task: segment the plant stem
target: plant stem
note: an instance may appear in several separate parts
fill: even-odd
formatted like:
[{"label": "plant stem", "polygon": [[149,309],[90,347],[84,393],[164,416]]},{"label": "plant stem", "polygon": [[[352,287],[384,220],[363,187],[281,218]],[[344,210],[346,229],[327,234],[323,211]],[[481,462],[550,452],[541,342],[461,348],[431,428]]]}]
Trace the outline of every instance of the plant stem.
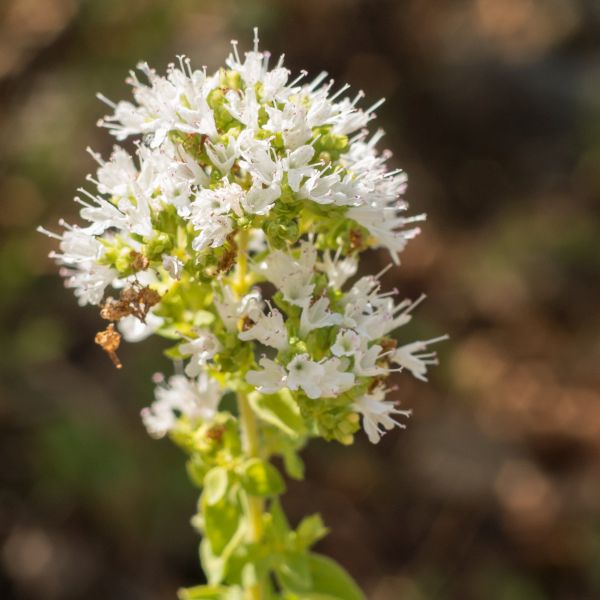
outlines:
[{"label": "plant stem", "polygon": [[[259,444],[258,427],[255,415],[248,401],[246,394],[242,392],[238,392],[238,402],[240,425],[242,434],[245,453],[250,457],[257,457],[259,454]],[[248,512],[247,516],[249,525],[248,534],[249,542],[256,544],[260,543],[263,532],[263,502],[261,498],[246,494],[247,508]],[[248,587],[246,591],[247,596],[247,600],[262,600],[263,596],[263,586],[261,581],[259,580]]]},{"label": "plant stem", "polygon": [[[239,413],[239,418],[244,450],[249,458],[258,457],[260,452],[258,424],[245,392],[239,390],[237,398]],[[249,523],[248,535],[250,543],[259,544],[263,533],[263,502],[260,498],[246,494],[248,525]],[[242,230],[238,233],[237,269],[235,287],[237,293],[240,298],[247,292],[247,255],[248,231]],[[246,589],[247,600],[263,600],[263,585],[260,579]]]}]

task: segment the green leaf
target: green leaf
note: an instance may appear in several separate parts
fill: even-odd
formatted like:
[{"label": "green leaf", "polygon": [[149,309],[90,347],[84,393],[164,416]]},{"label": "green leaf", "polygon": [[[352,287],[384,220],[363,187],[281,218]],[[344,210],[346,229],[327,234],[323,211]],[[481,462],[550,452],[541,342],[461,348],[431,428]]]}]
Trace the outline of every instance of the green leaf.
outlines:
[{"label": "green leaf", "polygon": [[237,532],[242,520],[241,507],[237,504],[229,502],[224,498],[212,506],[208,504],[205,497],[203,495],[201,504],[204,517],[204,528],[206,538],[210,541],[211,549],[216,556],[220,556],[224,551],[224,549]]},{"label": "green leaf", "polygon": [[[247,531],[246,524],[244,519],[239,519],[238,527],[225,546],[221,548],[219,553],[214,551],[214,547],[211,540],[207,537],[203,538],[200,544],[200,557],[203,568],[208,580],[209,584],[215,585],[221,583],[224,579],[229,569],[230,562],[235,552],[243,541]],[[208,515],[205,517],[208,522]]]},{"label": "green leaf", "polygon": [[242,465],[240,473],[242,486],[249,494],[262,497],[279,495],[285,491],[285,484],[279,472],[273,465],[268,462],[258,458],[254,458],[247,461]]},{"label": "green leaf", "polygon": [[[312,591],[316,594],[322,594],[340,600],[367,600],[358,586],[347,572],[333,560],[322,555],[316,554],[311,554],[309,559],[310,569],[313,581]],[[314,599],[310,595],[308,598]]]},{"label": "green leaf", "polygon": [[300,552],[294,552],[288,551],[281,554],[281,562],[275,569],[280,584],[286,591],[299,594],[308,592],[312,589],[313,585],[312,577],[310,567],[309,556]]},{"label": "green leaf", "polygon": [[324,524],[320,515],[318,514],[314,514],[303,519],[296,529],[297,541],[298,546],[302,549],[306,549],[327,535],[329,530]]},{"label": "green leaf", "polygon": [[283,543],[287,538],[290,531],[290,527],[289,523],[278,498],[274,498],[271,502],[270,507],[271,523],[271,527],[275,538],[278,543]]},{"label": "green leaf", "polygon": [[219,586],[207,585],[202,585],[189,588],[178,590],[178,596],[179,600],[222,600],[227,592],[227,588]]},{"label": "green leaf", "polygon": [[210,506],[217,504],[225,495],[227,491],[229,483],[229,473],[224,467],[215,467],[206,474],[204,481],[204,496],[207,504]]},{"label": "green leaf", "polygon": [[283,459],[286,472],[292,479],[301,480],[304,478],[304,473],[305,469],[303,460],[300,457],[296,449],[292,448],[284,448],[282,452]]},{"label": "green leaf", "polygon": [[261,419],[277,427],[290,436],[295,437],[302,436],[305,432],[305,425],[296,402],[294,400],[289,390],[285,389],[276,394],[270,395],[264,395],[257,392],[253,392],[249,394],[249,401],[253,409]]},{"label": "green leaf", "polygon": [[212,550],[210,540],[206,537],[201,540],[199,549],[200,561],[207,579],[210,584],[219,584],[223,579],[225,574],[226,560],[220,556],[215,554]]}]

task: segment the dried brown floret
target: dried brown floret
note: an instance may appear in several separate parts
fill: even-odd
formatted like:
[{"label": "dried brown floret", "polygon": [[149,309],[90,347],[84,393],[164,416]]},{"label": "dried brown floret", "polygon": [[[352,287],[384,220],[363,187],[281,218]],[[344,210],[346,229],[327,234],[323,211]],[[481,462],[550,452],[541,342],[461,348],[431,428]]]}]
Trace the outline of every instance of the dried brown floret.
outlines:
[{"label": "dried brown floret", "polygon": [[365,241],[364,236],[362,231],[358,229],[352,229],[349,233],[349,243],[351,251],[359,251],[365,248]]},{"label": "dried brown floret", "polygon": [[149,259],[144,255],[140,253],[135,251],[131,251],[130,255],[131,263],[132,268],[136,271],[142,271],[147,269],[149,265]]},{"label": "dried brown floret", "polygon": [[216,442],[220,442],[226,430],[226,428],[222,425],[215,425],[209,429],[206,433],[206,437]]},{"label": "dried brown floret", "polygon": [[255,323],[250,317],[246,315],[240,320],[239,327],[240,331],[244,332],[248,330],[253,327]]},{"label": "dried brown floret", "polygon": [[238,250],[237,244],[235,240],[235,232],[231,232],[227,237],[225,250],[217,265],[217,273],[227,273],[232,268],[235,263]]},{"label": "dried brown floret", "polygon": [[376,376],[378,377],[374,377],[370,384],[368,389],[368,393],[372,393],[373,392],[385,382],[386,377],[382,376]]},{"label": "dried brown floret", "polygon": [[151,308],[160,302],[161,297],[156,291],[147,286],[143,287],[136,283],[132,287],[122,290],[118,300],[111,297],[107,298],[102,307],[100,313],[101,317],[107,320],[113,321],[117,321],[127,316],[134,316],[143,322]]},{"label": "dried brown floret", "polygon": [[382,348],[382,352],[388,352],[396,349],[398,344],[397,340],[387,337],[382,337],[379,343],[380,344]]},{"label": "dried brown floret", "polygon": [[110,323],[106,329],[97,333],[95,337],[95,343],[99,345],[107,354],[117,369],[122,369],[122,364],[117,355],[116,352],[120,345],[121,339],[121,335],[114,329],[114,323]]}]

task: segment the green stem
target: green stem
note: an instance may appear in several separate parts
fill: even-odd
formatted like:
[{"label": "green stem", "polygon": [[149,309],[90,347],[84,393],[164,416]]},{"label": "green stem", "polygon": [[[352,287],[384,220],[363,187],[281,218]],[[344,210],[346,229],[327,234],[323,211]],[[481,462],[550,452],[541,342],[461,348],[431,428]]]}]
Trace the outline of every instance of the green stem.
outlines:
[{"label": "green stem", "polygon": [[[238,393],[238,405],[240,413],[240,424],[243,436],[244,450],[249,457],[259,457],[258,434],[258,428],[255,416],[244,393]],[[262,537],[263,527],[263,503],[260,498],[253,496],[248,496],[248,502],[250,522],[249,533],[250,541],[254,543],[259,542]]]},{"label": "green stem", "polygon": [[[248,400],[246,393],[240,391],[237,396],[240,426],[243,442],[244,451],[250,458],[258,457],[260,453],[259,432],[257,420]],[[249,524],[248,535],[249,542],[255,544],[260,543],[263,533],[263,513],[264,507],[262,499],[246,494],[247,515]],[[238,247],[236,280],[234,285],[238,296],[242,297],[247,291],[247,254],[248,232],[243,230],[238,233]],[[246,600],[263,600],[263,584],[260,580],[246,588]]]}]

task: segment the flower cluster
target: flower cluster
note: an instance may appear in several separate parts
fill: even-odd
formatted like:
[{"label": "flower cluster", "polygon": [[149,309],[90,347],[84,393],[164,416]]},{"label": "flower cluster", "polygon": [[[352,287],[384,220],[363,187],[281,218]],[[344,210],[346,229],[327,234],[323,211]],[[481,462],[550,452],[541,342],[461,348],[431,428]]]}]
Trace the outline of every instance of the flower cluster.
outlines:
[{"label": "flower cluster", "polygon": [[380,103],[361,109],[362,91],[350,98],[322,73],[309,82],[304,72],[293,80],[281,59],[271,68],[256,39],[254,49],[240,58],[235,42],[225,67],[212,74],[192,68],[189,59],[182,57],[161,76],[143,62],[129,77],[135,102],[112,102],[101,96],[113,111],[99,123],[120,141],[136,135],[137,149],[133,155],[117,145],[108,160],[89,150],[98,165],[96,175],[87,177],[95,190],[81,189],[77,199],[84,226],[62,223],[63,233],[42,232],[58,239],[60,250],[51,254],[81,304],[100,305],[100,315],[110,323],[95,339],[120,367],[116,352],[122,337],[137,342],[154,333],[174,341],[166,354],[174,360],[177,374],[158,383],[155,402],[141,413],[151,436],[170,435],[192,454],[193,471],[200,480],[229,464],[229,487],[248,485],[248,475],[240,472],[241,436],[230,432],[237,416],[219,406],[231,391],[246,399],[260,421],[264,458],[279,452],[293,475],[293,455],[311,434],[350,444],[361,423],[372,443],[410,414],[386,398],[389,373],[404,370],[425,381],[428,367],[438,361],[428,346],[445,338],[402,342],[401,330],[421,300],[398,299],[398,292],[381,290],[381,274],[358,277],[358,258],[363,249],[384,247],[395,263],[407,242],[420,231],[414,224],[425,216],[406,216],[405,173],[386,168],[390,153],[376,150],[383,131],[370,135],[366,129]]},{"label": "flower cluster", "polygon": [[[138,66],[146,81],[131,73],[135,103],[107,101],[115,111],[100,122],[120,141],[132,135],[142,136],[134,157],[118,146],[107,161],[90,151],[99,165],[96,176],[87,178],[97,187],[94,193],[81,189],[77,198],[86,227],[64,224],[59,253],[52,254],[81,304],[102,304],[108,287],[126,292],[136,286],[155,290],[162,299],[140,315],[126,306],[117,319],[125,339],[137,341],[154,332],[186,340],[175,348],[179,358],[190,358],[184,372],[190,377],[214,377],[226,385],[239,376],[261,393],[271,394],[285,388],[296,393],[298,401],[345,397],[347,410],[362,413],[369,438],[374,441],[404,413],[384,399],[384,380],[391,371],[405,369],[424,380],[428,364],[435,364],[435,354],[424,350],[433,340],[397,346],[390,333],[408,322],[416,302],[394,302],[394,293],[381,293],[378,277],[365,276],[343,291],[344,283],[356,273],[358,252],[369,247],[387,247],[393,260],[419,229],[404,226],[423,217],[404,217],[406,203],[400,199],[406,183],[405,173],[385,169],[389,153],[375,150],[382,131],[369,138],[366,128],[379,102],[365,110],[358,107],[362,91],[352,99],[343,96],[347,85],[334,92],[324,73],[304,84],[305,72],[292,81],[282,59],[269,70],[269,54],[255,49],[240,59],[235,43],[226,67],[212,75],[191,68],[189,59],[181,57],[162,77],[144,63]],[[202,415],[202,411],[161,389],[156,404],[145,414],[154,434],[167,431],[176,424],[173,414]],[[249,271],[237,280],[240,236],[246,239],[243,250],[251,262]],[[233,360],[249,342],[257,349],[240,362]],[[276,288],[270,300],[264,300],[261,284],[266,281]]]}]

